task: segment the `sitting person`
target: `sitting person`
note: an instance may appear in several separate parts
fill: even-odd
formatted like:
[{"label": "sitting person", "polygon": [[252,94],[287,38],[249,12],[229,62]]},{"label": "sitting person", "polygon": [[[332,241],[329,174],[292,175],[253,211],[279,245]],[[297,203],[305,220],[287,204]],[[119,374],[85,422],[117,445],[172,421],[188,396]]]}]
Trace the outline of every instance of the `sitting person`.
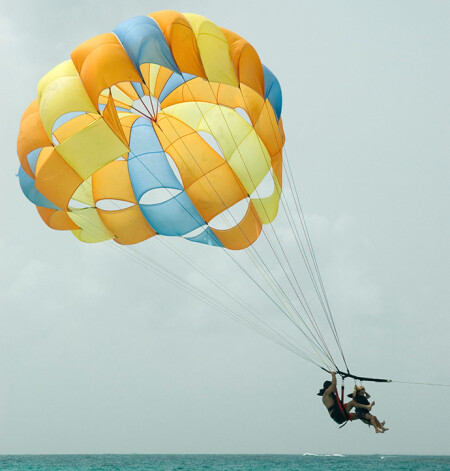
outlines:
[{"label": "sitting person", "polygon": [[[372,425],[377,433],[383,433],[389,429],[385,427],[384,428],[385,422],[379,422],[376,416],[372,415],[368,410],[364,408],[356,407],[355,411],[359,419],[370,425]],[[353,400],[359,404],[368,405],[369,403],[370,394],[366,392],[366,391],[364,386],[355,386],[353,393],[348,395]],[[372,401],[372,405],[376,404]]]},{"label": "sitting person", "polygon": [[324,382],[323,387],[317,395],[322,396],[322,401],[329,413],[331,418],[337,423],[342,424],[349,420],[353,420],[358,418],[357,414],[351,413],[350,412],[353,407],[370,411],[373,404],[366,405],[358,403],[356,399],[353,399],[344,405],[337,395],[336,388],[337,383],[336,378],[336,373],[331,371],[332,381],[328,381]]}]

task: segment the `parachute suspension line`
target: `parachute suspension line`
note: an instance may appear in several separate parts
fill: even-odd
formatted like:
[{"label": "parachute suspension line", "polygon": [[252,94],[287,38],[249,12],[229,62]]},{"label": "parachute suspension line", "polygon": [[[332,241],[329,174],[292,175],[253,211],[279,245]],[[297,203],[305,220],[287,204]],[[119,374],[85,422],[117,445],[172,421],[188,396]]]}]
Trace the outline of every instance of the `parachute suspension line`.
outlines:
[{"label": "parachute suspension line", "polygon": [[[298,211],[298,215],[308,246],[314,264],[315,272],[320,284],[321,292],[317,293],[321,301],[321,304],[334,337],[343,357],[345,363],[345,358],[343,354],[342,349],[332,315],[331,310],[321,276],[316,258],[312,248],[312,244],[307,227],[305,218],[298,201],[294,199]],[[295,193],[289,171],[286,170],[287,180],[293,194]],[[306,257],[308,261],[307,264],[312,275],[312,269],[308,258]],[[315,288],[317,289],[317,282],[313,276]],[[305,251],[302,243],[303,252]],[[289,165],[288,160],[286,165]],[[290,169],[290,166],[286,167]],[[297,238],[300,238],[299,234]]]},{"label": "parachute suspension line", "polygon": [[[136,114],[137,114],[141,115],[150,120],[153,120],[154,113],[153,115],[148,108],[145,103],[139,95],[139,100],[146,111],[147,111],[148,115],[146,115],[132,105],[131,106],[130,108],[136,112]],[[153,108],[153,106],[151,102],[151,100],[150,102]]]},{"label": "parachute suspension line", "polygon": [[[226,253],[230,258],[249,278],[275,305],[302,333],[311,346],[314,350],[316,354],[322,358],[322,364],[327,364],[328,360],[334,366],[336,366],[332,358],[329,357],[328,353],[324,350],[322,345],[313,337],[315,344],[313,341],[304,331],[301,326],[298,325],[295,319],[290,316],[285,310],[289,311],[282,299],[279,298],[280,304],[284,305],[284,309],[276,302],[258,282],[230,253],[231,252],[226,251]],[[303,322],[306,329],[311,333],[309,327]]]},{"label": "parachute suspension line", "polygon": [[[169,119],[169,122],[173,130],[178,137],[180,142],[182,142],[186,150],[201,171],[201,168],[195,157],[192,153],[179,134],[175,127]],[[275,282],[279,287],[282,291],[281,287],[273,275],[267,267],[261,257],[251,244],[248,250],[253,250],[256,254],[258,258],[266,267],[270,275]],[[225,210],[227,208],[224,202],[214,186],[211,182],[207,174],[205,174],[206,179],[210,186],[222,203]],[[319,345],[320,343],[300,316],[297,313],[297,316],[302,322],[314,338],[315,342]],[[303,335],[308,336],[291,317],[287,315],[288,318],[302,331]],[[248,240],[247,236],[242,230],[233,216],[232,217],[235,223],[244,236]],[[155,123],[160,130],[160,132],[166,136],[163,130],[158,123]],[[177,199],[177,202],[192,217],[193,217],[181,203]],[[296,313],[298,311],[293,307],[285,293],[283,293],[293,308]],[[203,118],[208,126],[210,128],[200,108],[199,110],[202,114]],[[184,161],[183,157],[179,154],[180,159]],[[329,358],[334,365],[336,364],[331,358]],[[199,109],[198,103],[194,100],[194,101]],[[145,164],[139,160],[145,168]],[[151,174],[151,172],[147,167],[147,169]],[[231,256],[230,254],[227,255]]]},{"label": "parachute suspension line", "polygon": [[265,329],[259,325],[220,303],[209,295],[190,283],[183,280],[179,277],[155,262],[148,256],[131,247],[128,248],[138,256],[142,257],[150,263],[158,267],[158,273],[167,272],[172,277],[176,279],[178,286],[187,286],[186,291],[192,294],[197,294],[197,298],[203,301],[207,304],[225,314],[249,328],[256,331],[270,340],[300,356],[309,361],[314,361],[306,354],[297,348],[298,347],[289,343],[281,336],[275,332]]},{"label": "parachute suspension line", "polygon": [[[165,276],[162,270],[150,270],[161,276],[192,295],[206,304],[219,311],[250,329],[254,330],[263,336],[284,348],[290,351],[308,361],[316,364],[316,362],[304,352],[300,350],[294,345],[291,344],[277,334],[264,329],[256,323],[249,320],[227,307],[221,304],[202,291],[200,291],[200,296],[197,292],[197,288],[193,285],[182,280],[173,280],[172,278]],[[152,260],[144,255],[144,259]],[[138,252],[142,258],[142,253]],[[138,256],[135,258],[139,260]],[[133,251],[136,250],[129,248]],[[184,286],[186,283],[187,287]]]},{"label": "parachute suspension line", "polygon": [[[246,254],[257,270],[280,302],[284,307],[283,313],[303,334],[311,344],[311,340],[298,323],[299,320],[309,332],[316,343],[316,347],[321,348],[320,349],[324,355],[328,356],[320,343],[302,317],[298,315],[298,311],[297,310],[279,283],[258,253],[258,252],[251,246],[246,249]],[[224,249],[225,252],[253,282],[267,297],[268,293],[264,289],[241,264],[240,265],[230,252]],[[277,302],[273,303],[280,309],[281,309]],[[288,313],[293,311],[294,317]],[[269,299],[274,300],[269,296]]]},{"label": "parachute suspension line", "polygon": [[[295,288],[290,281],[288,276],[278,256],[274,250],[272,245],[271,245],[269,240],[267,239],[267,235],[265,233],[265,236],[269,243],[276,258],[277,258],[280,265],[285,273],[288,280],[293,288],[295,293]],[[211,129],[206,118],[204,114],[200,108],[197,101],[195,100],[193,95],[191,91],[192,98],[193,96],[193,102],[196,103],[200,113],[201,113],[204,121],[208,126],[212,135]],[[220,200],[221,200],[223,204],[226,210],[226,206],[217,191],[211,183],[207,175],[205,175],[208,182],[217,195]],[[253,249],[257,256],[260,261],[267,267],[264,263],[261,257],[258,253],[254,247],[250,246],[249,249]],[[184,144],[188,152],[199,167],[201,169],[198,163],[195,158],[190,151],[188,147]],[[281,290],[281,288],[273,275],[270,270],[268,270],[268,272],[273,280],[277,283]],[[173,125],[174,124],[170,124],[180,139],[180,141],[184,143]],[[247,238],[246,234],[242,231],[239,226],[237,222],[238,221],[235,221],[236,225],[240,229],[244,236],[245,237]],[[306,308],[300,299],[297,292],[297,296],[300,302],[305,310],[306,312]],[[184,81],[185,84],[189,91],[189,87],[188,82]],[[298,315],[299,319],[304,323],[303,319]],[[330,357],[330,359],[334,365],[336,363]],[[319,345],[320,341],[319,343],[316,337],[315,340]],[[294,324],[298,327],[299,327],[297,323]],[[230,130],[230,134],[234,137]],[[331,357],[331,354],[327,355],[327,356]],[[285,295],[287,300],[289,298]],[[159,127],[161,131],[162,132],[163,132],[161,128]],[[221,109],[222,115],[223,113]],[[227,125],[228,127],[228,123],[226,123]],[[181,155],[180,158],[182,158]],[[245,161],[244,164],[245,166]],[[326,349],[326,344],[325,347]]]},{"label": "parachute suspension line", "polygon": [[[150,174],[152,174],[155,179],[160,183],[161,183],[157,177],[157,176],[153,174],[149,168],[144,164],[141,159],[132,152],[130,153],[133,154],[133,155]],[[192,214],[185,208],[179,200],[176,200],[177,202],[183,209],[185,211],[193,218]],[[187,147],[188,146],[184,145],[192,157],[194,161],[198,164],[198,163],[195,159],[195,158]],[[164,132],[158,124],[159,123],[155,123],[159,128],[164,135]],[[213,189],[217,192],[210,182],[208,181]],[[181,138],[177,132],[176,129],[174,129],[177,134],[179,138]],[[184,143],[185,142],[181,139],[179,140]],[[224,208],[226,208],[225,204],[222,202],[224,204]],[[302,331],[304,333],[305,337],[306,335],[307,334]],[[182,156],[179,157],[182,159]],[[317,338],[316,341],[317,343]]]},{"label": "parachute suspension line", "polygon": [[319,281],[320,285],[327,308],[328,315],[326,316],[339,349],[347,371],[349,371],[348,365],[346,360],[340,340],[334,320],[322,278],[310,235],[300,201],[299,194],[295,182],[289,160],[287,155],[287,151],[285,149],[286,173],[290,188],[293,194],[298,216],[306,239],[310,254],[314,264],[316,274]]},{"label": "parachute suspension line", "polygon": [[[271,226],[281,250],[290,269],[299,290],[308,308],[308,311],[304,310],[308,315],[310,321],[320,336],[324,345],[328,348],[315,318],[307,302],[294,271],[291,266],[289,259],[286,255],[285,252],[273,226]],[[287,201],[280,189],[275,186],[275,190],[277,191],[281,201],[282,206],[284,210],[292,232],[298,244],[296,233],[293,229],[291,221],[293,222],[292,214],[289,210],[289,206],[287,204],[287,210],[284,204],[284,200]],[[307,258],[305,260],[304,251],[300,250],[300,251],[306,267],[314,286],[320,302],[324,311],[323,301],[318,292],[317,285],[311,271]],[[273,122],[271,120],[272,130],[275,138],[280,147],[283,143],[279,141],[278,135],[275,130]],[[244,102],[248,108],[244,95],[241,89],[241,95]],[[260,140],[257,140],[263,153],[263,146]],[[264,205],[263,207],[265,212],[266,212]],[[225,121],[225,117],[223,116]]]},{"label": "parachute suspension line", "polygon": [[[291,168],[286,149],[282,148],[286,157],[281,160],[286,171],[288,186],[291,190],[299,219],[302,226],[306,241],[314,264],[316,275],[319,281],[321,287],[322,293],[319,291],[316,280],[297,228],[287,198],[281,192],[281,202],[293,234],[303,259],[313,285],[326,318],[341,354],[348,372],[348,367],[333,318],[323,282],[315,254],[300,202],[299,196]],[[280,142],[273,122],[271,120],[272,132],[280,147],[282,143]],[[246,103],[244,94],[241,92],[244,102]],[[283,199],[286,203],[286,208],[283,202]]]},{"label": "parachute suspension line", "polygon": [[[299,314],[297,310],[294,306],[274,275],[272,273],[263,260],[262,262],[266,268],[266,272],[268,275],[270,280],[272,280],[283,294],[286,300],[294,310],[298,318],[311,334],[317,343],[321,346],[321,350],[326,350],[326,353],[324,352],[333,364],[335,364],[331,354],[328,348],[318,327],[315,329],[319,336],[321,344],[317,339],[313,333],[312,333],[310,328]],[[265,233],[266,240],[273,252],[286,277],[289,281],[292,287],[292,284],[289,279],[289,277],[281,261],[276,253],[274,248],[270,240]],[[297,294],[297,297],[302,307],[307,314],[308,313],[302,301]],[[275,292],[275,288],[269,283],[269,284]],[[315,327],[314,323],[310,320],[312,326]],[[291,320],[297,325],[293,318]]]},{"label": "parachute suspension line", "polygon": [[[177,135],[179,139],[184,145],[186,149],[196,164],[200,167],[195,157],[191,152],[182,139],[173,125],[171,124],[172,127],[174,131]],[[151,174],[152,174],[155,179],[159,181],[159,180],[156,175],[154,175],[151,171],[139,158],[139,156],[135,156],[147,171]],[[221,199],[223,205],[226,210],[226,206],[217,191],[211,183],[207,175],[205,175],[208,182],[217,195],[219,199]],[[176,200],[177,202],[183,209],[185,211],[193,218],[192,214],[187,210],[179,200]],[[300,328],[296,322],[294,322],[297,328],[299,328],[307,338],[307,334]],[[159,128],[162,133],[167,137],[161,127],[160,127],[158,123],[155,123]],[[307,325],[305,323],[305,326],[313,336],[314,336]],[[258,253],[258,255],[259,259],[264,263],[261,258]],[[317,340],[315,337],[316,344],[320,345]],[[179,156],[182,161],[183,159],[181,155],[180,154]],[[235,219],[234,221],[237,226],[237,222]],[[335,364],[332,360],[333,359],[329,359],[331,360],[333,364]],[[288,316],[287,317],[292,320],[293,319]],[[226,253],[230,256],[231,256],[228,252]],[[302,319],[300,317],[300,319],[304,323]],[[278,283],[276,280],[275,278],[275,282]],[[247,236],[243,233],[245,237]],[[242,233],[242,229],[240,229],[241,231]],[[288,299],[287,297],[286,295],[286,299]],[[132,152],[131,153],[134,155]],[[252,248],[251,246],[250,249]]]},{"label": "parachute suspension line", "polygon": [[[157,268],[153,267],[151,271],[155,272],[174,284],[189,292],[199,299],[205,301],[206,304],[216,308],[220,311],[224,312],[224,308],[223,306],[218,305],[215,301],[207,297],[205,299],[205,294],[200,291],[197,291],[196,288],[190,285],[186,285],[184,281],[178,278],[173,274],[169,272],[168,274],[164,272],[162,267],[158,266]],[[286,348],[287,348],[307,360],[319,366],[318,362],[312,359],[309,354],[299,351],[298,348],[292,348],[288,345],[283,345],[278,338],[271,336],[266,332],[262,334],[273,340]],[[121,252],[131,258],[137,261],[148,269],[148,266],[135,254],[130,257],[127,251],[118,246],[114,243],[108,245]],[[248,321],[246,318],[238,320],[245,325],[250,326]],[[152,173],[139,158],[138,156],[135,156],[146,169],[151,173]],[[225,312],[225,313],[236,319],[236,313]],[[252,327],[261,333],[261,328],[257,326]],[[190,214],[178,200],[176,201],[182,206],[184,210]],[[99,230],[95,226],[91,223],[95,230]],[[128,251],[134,251],[129,246]],[[165,273],[165,275],[160,274]]]},{"label": "parachute suspension line", "polygon": [[[147,171],[159,182],[159,180],[156,175],[152,173],[150,169],[139,159],[139,156],[135,156]],[[189,212],[182,204],[181,202],[177,200],[177,202],[183,209],[184,210],[192,217],[193,217]],[[193,158],[194,160],[194,156],[192,156]]]},{"label": "parachute suspension line", "polygon": [[[155,122],[156,124],[157,120],[157,110],[156,113],[153,104],[153,102],[150,98],[150,104],[152,108],[153,113],[151,121]],[[149,83],[151,83],[151,66],[149,69]],[[153,96],[152,95],[149,85],[147,87],[149,93],[149,97]],[[156,72],[156,76],[155,79],[157,78],[158,72]],[[142,101],[143,101],[141,98],[139,99]]]},{"label": "parachute suspension line", "polygon": [[[323,299],[318,288],[316,280],[314,276],[307,256],[299,235],[297,226],[294,221],[288,201],[283,192],[281,192],[275,185],[275,188],[278,194],[287,219],[305,265],[318,298],[336,341],[339,348],[340,346],[339,341],[334,334],[333,327],[330,323]],[[271,123],[273,134],[279,146],[282,147],[282,142],[280,142],[279,137],[275,129],[273,121]],[[318,327],[315,319],[311,312],[312,319],[310,319],[312,323]],[[241,95],[247,107],[247,103],[241,89]],[[263,146],[259,140],[258,141],[261,147]],[[297,284],[299,283],[295,277]],[[327,304],[329,308],[328,302]]]},{"label": "parachute suspension line", "polygon": [[[178,202],[188,214],[192,217],[193,217],[181,203],[177,200],[177,204]],[[195,158],[187,147],[186,145],[185,145],[189,153],[190,153],[194,160],[197,164],[199,166],[195,159]],[[214,190],[217,194],[217,192],[211,183],[211,182],[208,181],[208,182]],[[145,167],[145,166],[141,160],[136,156],[142,165]],[[159,129],[162,131],[161,127],[153,120],[154,123],[158,125]],[[303,330],[301,329],[300,329],[305,336],[307,336]],[[319,343],[318,341],[315,337],[315,341],[318,345]],[[223,201],[222,202],[224,205],[225,210],[226,208],[226,207]],[[259,258],[260,258],[259,254],[255,251]],[[174,127],[172,123],[169,121],[172,126],[173,127]],[[295,323],[297,327],[299,327],[297,323]],[[196,103],[198,107],[198,103],[196,101]],[[303,321],[300,316],[300,320],[301,319],[303,323]],[[243,232],[240,227],[241,232]],[[307,329],[311,332],[309,328]],[[145,103],[142,104],[145,106]],[[234,222],[237,224],[237,221]],[[272,277],[274,276],[271,273]],[[175,128],[175,132],[177,132],[176,130]],[[218,195],[219,197],[220,199],[220,195]],[[146,108],[147,110],[149,109],[147,108]],[[182,139],[181,142],[183,142]],[[147,170],[149,170],[148,167]],[[246,236],[245,233],[244,236]],[[290,318],[290,316],[287,317]]]},{"label": "parachute suspension line", "polygon": [[[280,198],[281,204],[282,206],[295,240],[305,266],[308,272],[311,281],[322,308],[322,309],[327,317],[327,313],[325,305],[312,270],[304,248],[298,233],[298,230],[294,222],[294,220],[286,198],[282,192]],[[313,316],[314,322],[316,322],[315,318]]]},{"label": "parachute suspension line", "polygon": [[[230,296],[232,295],[226,292],[223,286],[222,286],[212,277],[208,275],[200,269],[200,267],[191,260],[189,260],[187,256],[182,256],[180,252],[177,253],[176,249],[159,237],[157,240],[164,245],[169,248],[181,258],[185,260],[185,262],[192,266],[200,273],[211,282],[224,292]],[[149,169],[145,165],[139,158],[137,155],[136,157],[146,169],[159,183],[161,183],[155,174]],[[181,205],[184,210],[190,214],[184,206],[177,200],[177,202]],[[239,303],[241,302],[237,297],[233,297],[234,300]],[[282,338],[282,336],[274,331],[272,335],[276,335]]]},{"label": "parachute suspension line", "polygon": [[311,281],[314,287],[316,293],[325,315],[327,315],[326,307],[315,277],[308,258],[304,247],[299,234],[298,229],[295,222],[287,199],[282,192],[280,200],[284,211],[295,239],[296,243],[308,272]]},{"label": "parachute suspension line", "polygon": [[[305,336],[310,343],[311,341],[308,336],[299,325],[297,321],[300,321],[310,334],[315,341],[317,346],[328,359],[334,364],[333,359],[330,357],[329,352],[325,352],[324,348],[315,336],[308,325],[299,314],[297,310],[277,280],[273,275],[262,258],[258,259],[259,255],[256,250],[254,255],[250,247],[247,254],[254,265],[280,302],[288,312],[292,309],[295,315],[295,318],[285,313],[288,318]],[[229,252],[226,252],[229,257],[235,262],[258,287],[262,291],[267,295],[267,293],[256,281],[249,272],[244,269],[231,255]],[[270,240],[268,240],[269,246],[270,244]],[[287,302],[289,306],[285,306]]]},{"label": "parachute suspension line", "polygon": [[[225,286],[216,281],[215,278],[206,273],[204,269],[193,261],[191,258],[179,251],[164,239],[158,238],[157,240],[182,259],[190,266],[191,266],[220,290],[226,294],[236,302],[256,319],[272,331],[273,335],[282,338],[287,343],[293,346],[296,342],[291,336],[286,333],[281,334],[281,333],[275,331],[274,326],[264,319],[258,316],[255,310],[247,303],[241,299]],[[299,349],[299,345],[294,347]]]},{"label": "parachute suspension line", "polygon": [[[150,111],[140,95],[138,95],[141,103],[148,113],[148,116],[145,117],[147,118],[153,122],[156,122],[156,117],[157,113],[155,111],[152,100],[150,98],[150,104],[152,111]],[[138,114],[142,114],[141,112],[132,106],[130,107],[135,110]],[[151,92],[149,88],[147,87],[149,94],[148,96],[151,97]],[[150,75],[150,70],[149,73]]]},{"label": "parachute suspension line", "polygon": [[[214,187],[209,180],[207,174],[206,177],[213,190],[216,192],[217,196],[221,199],[219,194],[218,194],[216,189]],[[192,154],[185,144],[186,149],[189,153],[195,162],[196,162],[199,167],[200,169],[200,167],[194,156]],[[172,127],[180,139],[181,137],[177,132],[173,125],[171,124]],[[164,135],[164,132],[158,124],[159,129]],[[224,204],[224,209],[226,209],[226,206],[222,199],[223,206]],[[182,156],[178,156],[181,157],[179,158],[183,160]],[[237,225],[237,221],[235,221],[236,226]],[[179,140],[183,143],[182,139]],[[246,236],[244,233],[243,234],[246,238]],[[198,103],[196,103],[197,105],[198,107]],[[239,228],[241,231],[242,232],[243,231]]]},{"label": "parachute suspension line", "polygon": [[[315,277],[308,258],[306,254],[306,251],[301,240],[297,226],[295,223],[289,203],[288,199],[286,198],[285,193],[280,191],[276,188],[280,197],[281,204],[289,224],[291,231],[294,236],[296,243],[301,255],[320,303],[325,314],[327,316],[326,308],[324,302],[323,297],[320,291]],[[273,133],[276,139],[278,144],[281,145],[282,143],[278,141],[278,135],[275,130],[273,122],[271,122]],[[289,183],[289,175],[288,177],[288,187],[292,189],[291,185]],[[246,100],[243,94],[242,94],[244,101]]]},{"label": "parachute suspension line", "polygon": [[[248,328],[252,329],[286,349],[308,361],[318,366],[320,366],[317,362],[306,353],[302,351],[296,346],[283,341],[263,329],[258,325],[241,316],[232,310],[222,305],[210,296],[191,284],[183,280],[178,276],[161,266],[149,257],[144,255],[135,249],[128,247],[128,250],[114,242],[108,241],[106,245],[115,251],[120,253],[149,271],[164,279],[208,305],[216,309],[236,321],[239,322]],[[90,229],[94,234],[96,230],[100,233],[100,228],[86,218],[80,213],[78,213],[91,228]]]},{"label": "parachute suspension line", "polygon": [[[282,206],[284,210],[298,247],[314,288],[319,301],[339,350],[343,358],[346,367],[348,368],[342,348],[332,316],[330,308],[321,278],[320,281],[322,292],[319,289],[316,278],[307,255],[292,214],[287,198],[282,193],[281,198]],[[305,227],[306,221],[303,216],[300,220],[303,228]],[[315,260],[316,276],[320,278],[320,271],[317,276],[318,269],[318,265]],[[288,185],[286,185],[292,189],[290,182],[289,175],[286,171]],[[312,243],[309,241],[308,246]]]},{"label": "parachute suspension line", "polygon": [[[331,358],[332,357],[315,320],[313,321],[313,316],[310,308],[308,304],[287,256],[286,255],[274,227],[271,224],[271,228],[276,238],[282,252],[300,293],[301,298],[285,269],[283,264],[267,236],[266,232],[262,231],[274,254],[287,279],[303,309],[307,315],[312,325],[321,339],[323,345],[328,352]],[[235,147],[241,158],[243,164],[250,178],[258,196],[257,186],[255,184],[233,135],[222,109],[216,98],[216,103],[222,115],[223,120],[227,127],[229,133],[234,141]],[[204,121],[212,132],[205,115],[200,108],[195,100],[194,96],[190,90],[189,90],[194,101],[197,105],[199,111],[202,115]],[[210,83],[208,83],[214,97],[214,92]],[[189,89],[189,84],[185,80],[185,86]],[[269,219],[266,209],[262,204],[264,211]],[[273,274],[269,271],[270,274],[273,278]]]}]

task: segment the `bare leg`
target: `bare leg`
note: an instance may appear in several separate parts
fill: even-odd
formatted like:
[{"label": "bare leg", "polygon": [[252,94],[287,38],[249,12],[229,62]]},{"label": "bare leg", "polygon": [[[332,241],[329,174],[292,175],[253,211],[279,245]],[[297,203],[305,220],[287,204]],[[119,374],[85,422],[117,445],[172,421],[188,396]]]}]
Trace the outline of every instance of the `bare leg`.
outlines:
[{"label": "bare leg", "polygon": [[371,413],[366,413],[364,417],[367,419],[374,428],[376,433],[384,433],[384,430],[379,426],[381,425],[376,417],[370,414]]},{"label": "bare leg", "polygon": [[370,415],[374,421],[377,427],[378,428],[382,430],[383,432],[389,430],[388,428],[384,427],[386,421],[380,422],[377,417],[370,414],[366,414],[366,417],[368,418],[367,416]]},{"label": "bare leg", "polygon": [[377,421],[376,423],[375,417],[372,416],[371,420],[370,421],[371,424],[374,428],[376,433],[384,433],[384,431],[377,426]]}]

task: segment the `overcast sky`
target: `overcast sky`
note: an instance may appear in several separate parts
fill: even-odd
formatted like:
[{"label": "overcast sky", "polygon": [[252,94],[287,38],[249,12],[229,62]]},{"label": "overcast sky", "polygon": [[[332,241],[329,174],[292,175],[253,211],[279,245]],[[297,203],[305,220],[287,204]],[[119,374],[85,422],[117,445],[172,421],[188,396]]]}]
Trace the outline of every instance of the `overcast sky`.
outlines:
[{"label": "overcast sky", "polygon": [[[450,383],[449,352],[449,131],[449,2],[439,1],[196,1],[0,1],[1,99],[3,156],[0,177],[3,204],[0,208],[0,453],[401,453],[448,454],[449,389],[397,384],[367,386],[377,404],[373,412],[388,423],[389,432],[381,436],[357,422],[340,429],[329,418],[316,393],[327,376],[322,371],[180,291],[107,246],[83,244],[70,234],[50,230],[21,192],[17,177],[16,137],[22,113],[36,95],[37,82],[51,68],[70,57],[71,51],[81,42],[112,29],[125,19],[163,9],[201,14],[248,39],[282,84],[286,145],[347,360],[357,374],[387,377],[402,381]],[[162,252],[159,244],[149,240],[141,249],[191,281],[197,274]],[[239,293],[259,309],[274,310],[251,291],[238,284]],[[240,277],[217,256],[218,276],[231,284]],[[192,252],[204,266],[213,266],[211,251],[195,247]],[[180,242],[177,247],[188,252],[194,244]]]}]

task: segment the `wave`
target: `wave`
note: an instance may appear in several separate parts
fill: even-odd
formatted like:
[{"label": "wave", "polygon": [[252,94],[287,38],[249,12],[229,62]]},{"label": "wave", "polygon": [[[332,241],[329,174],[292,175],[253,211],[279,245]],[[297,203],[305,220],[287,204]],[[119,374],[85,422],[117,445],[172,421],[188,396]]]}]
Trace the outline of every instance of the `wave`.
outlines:
[{"label": "wave", "polygon": [[303,456],[310,456],[327,457],[345,457],[345,455],[336,453],[334,454],[321,454],[307,453],[303,453]]}]

